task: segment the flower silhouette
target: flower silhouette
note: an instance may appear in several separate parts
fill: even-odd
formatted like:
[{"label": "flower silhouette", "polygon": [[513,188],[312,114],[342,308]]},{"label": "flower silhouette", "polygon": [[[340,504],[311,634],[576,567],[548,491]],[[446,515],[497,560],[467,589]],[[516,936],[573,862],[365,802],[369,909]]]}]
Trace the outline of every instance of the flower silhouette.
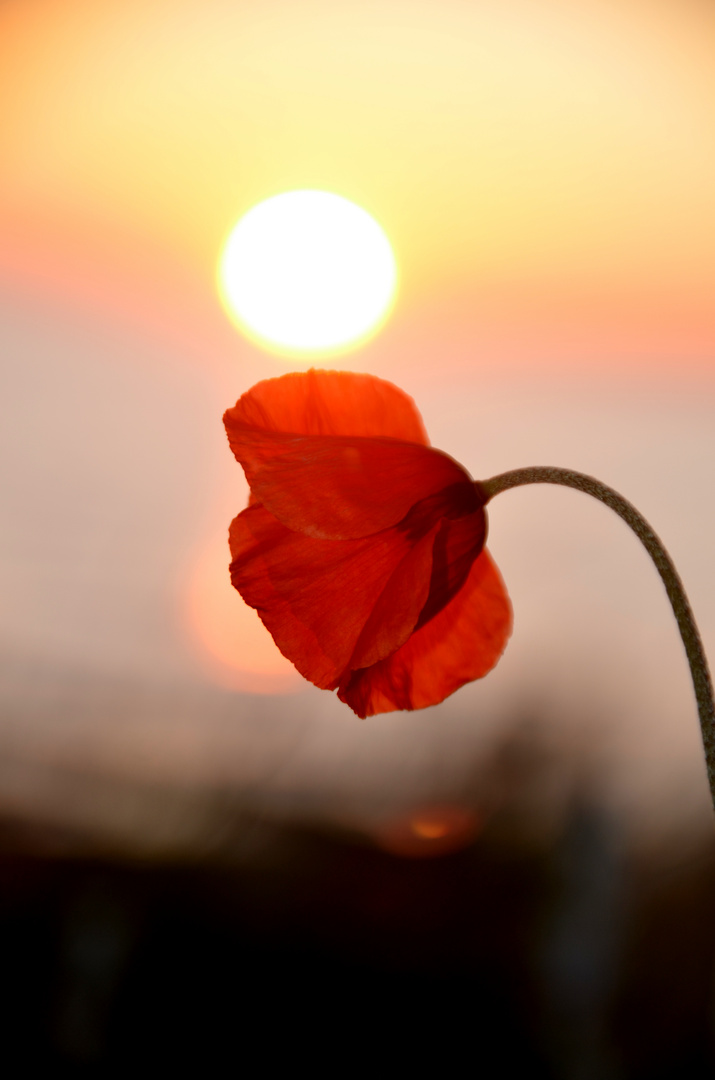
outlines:
[{"label": "flower silhouette", "polygon": [[314,369],[259,382],[223,416],[231,448],[244,470],[251,489],[249,504],[230,524],[231,580],[247,604],[255,608],[280,649],[304,677],[323,689],[333,689],[360,716],[437,704],[463,684],[483,676],[496,664],[511,631],[511,608],[502,580],[484,547],[486,533],[485,494],[462,467],[447,455],[431,447],[413,400],[395,386],[372,376]]}]

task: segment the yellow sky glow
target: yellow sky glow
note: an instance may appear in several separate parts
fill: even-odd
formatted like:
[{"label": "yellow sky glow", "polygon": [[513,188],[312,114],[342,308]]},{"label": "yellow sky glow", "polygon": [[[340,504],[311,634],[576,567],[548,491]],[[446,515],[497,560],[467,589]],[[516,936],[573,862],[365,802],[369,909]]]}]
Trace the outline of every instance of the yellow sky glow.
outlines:
[{"label": "yellow sky glow", "polygon": [[121,4],[70,0],[61,6],[34,0],[9,7],[4,32],[3,186],[7,205],[29,203],[46,213],[71,214],[79,227],[100,232],[103,219],[123,220],[178,249],[210,275],[227,230],[250,205],[287,188],[314,186],[341,192],[378,217],[401,254],[406,305],[461,288],[496,290],[515,299],[544,284],[556,297],[605,297],[607,303],[708,302],[715,277],[715,224],[711,194],[715,186],[715,81],[705,45],[714,20],[689,5],[615,5],[599,0],[465,4],[273,2],[201,5],[151,0]]}]

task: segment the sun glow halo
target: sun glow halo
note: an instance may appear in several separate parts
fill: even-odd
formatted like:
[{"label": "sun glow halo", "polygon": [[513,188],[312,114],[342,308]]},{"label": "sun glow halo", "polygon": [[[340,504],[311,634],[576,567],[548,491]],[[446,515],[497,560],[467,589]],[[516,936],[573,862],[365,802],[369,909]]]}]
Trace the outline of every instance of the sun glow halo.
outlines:
[{"label": "sun glow halo", "polygon": [[277,195],[254,206],[237,223],[226,242],[219,265],[219,287],[225,307],[244,333],[272,351],[292,355],[323,355],[342,351],[361,343],[385,321],[394,297],[397,275],[394,253],[382,228],[363,208],[337,194],[316,190],[298,190]]}]

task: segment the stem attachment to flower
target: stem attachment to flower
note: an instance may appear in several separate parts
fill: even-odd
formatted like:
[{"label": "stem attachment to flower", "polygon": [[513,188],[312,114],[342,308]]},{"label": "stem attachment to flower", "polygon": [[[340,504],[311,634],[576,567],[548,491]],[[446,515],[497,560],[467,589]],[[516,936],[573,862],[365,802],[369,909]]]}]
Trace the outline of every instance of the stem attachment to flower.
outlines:
[{"label": "stem attachment to flower", "polygon": [[711,679],[699,632],[681,580],[665,547],[643,516],[625,499],[614,490],[590,476],[558,467],[538,466],[510,471],[478,483],[485,495],[485,503],[500,492],[519,486],[537,483],[549,483],[570,487],[590,495],[609,506],[626,522],[639,538],[650,555],[662,579],[677,621],[690,667],[698,709],[708,776],[713,804],[715,809],[715,709]]}]

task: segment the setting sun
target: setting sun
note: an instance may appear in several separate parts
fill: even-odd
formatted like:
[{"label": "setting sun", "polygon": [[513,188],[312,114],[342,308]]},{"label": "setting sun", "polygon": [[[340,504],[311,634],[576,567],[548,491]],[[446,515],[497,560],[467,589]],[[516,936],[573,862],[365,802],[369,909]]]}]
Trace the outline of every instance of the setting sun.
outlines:
[{"label": "setting sun", "polygon": [[314,356],[339,352],[362,341],[382,323],[391,305],[396,287],[396,264],[389,241],[381,227],[362,207],[332,192],[299,189],[269,198],[250,209],[232,230],[222,254],[219,269],[219,286],[226,309],[243,331],[273,351]]}]

